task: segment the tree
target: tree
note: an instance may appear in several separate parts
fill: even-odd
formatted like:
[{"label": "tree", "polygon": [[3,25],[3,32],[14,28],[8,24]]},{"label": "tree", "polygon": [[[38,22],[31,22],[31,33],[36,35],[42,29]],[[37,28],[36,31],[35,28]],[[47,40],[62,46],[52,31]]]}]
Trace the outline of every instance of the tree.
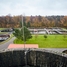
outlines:
[{"label": "tree", "polygon": [[[20,29],[16,29],[14,33],[13,33],[15,37],[17,37],[19,39],[23,40],[23,29],[19,30]],[[24,40],[26,41],[31,38],[32,38],[32,36],[29,30],[24,26]]]},{"label": "tree", "polygon": [[23,35],[21,32],[21,30],[17,29],[15,29],[14,33],[13,33],[16,38],[21,39],[22,39]]},{"label": "tree", "polygon": [[[25,41],[26,41],[31,38],[32,38],[32,36],[29,30],[24,26],[24,33]],[[23,34],[23,30],[22,28],[22,32]]]},{"label": "tree", "polygon": [[27,25],[27,27],[30,27],[30,22],[28,22]]},{"label": "tree", "polygon": [[22,21],[20,21],[20,27],[22,27]]},{"label": "tree", "polygon": [[44,35],[45,40],[47,37],[47,35]]},{"label": "tree", "polygon": [[63,38],[64,36],[64,40],[67,36],[64,32]]}]

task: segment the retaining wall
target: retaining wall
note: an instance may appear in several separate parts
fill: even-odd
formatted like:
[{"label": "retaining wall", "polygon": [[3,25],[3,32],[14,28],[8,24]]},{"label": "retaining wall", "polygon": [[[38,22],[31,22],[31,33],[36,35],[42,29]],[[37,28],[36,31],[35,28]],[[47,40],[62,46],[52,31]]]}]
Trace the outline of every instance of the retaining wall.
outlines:
[{"label": "retaining wall", "polygon": [[[30,50],[26,49],[27,52],[26,53],[27,65],[31,66],[42,67],[67,67],[67,55],[66,54],[54,52],[45,50],[46,49],[28,49]],[[23,49],[5,49],[7,50],[0,51],[0,67],[15,67],[24,66],[26,62],[25,57],[25,50]]]}]

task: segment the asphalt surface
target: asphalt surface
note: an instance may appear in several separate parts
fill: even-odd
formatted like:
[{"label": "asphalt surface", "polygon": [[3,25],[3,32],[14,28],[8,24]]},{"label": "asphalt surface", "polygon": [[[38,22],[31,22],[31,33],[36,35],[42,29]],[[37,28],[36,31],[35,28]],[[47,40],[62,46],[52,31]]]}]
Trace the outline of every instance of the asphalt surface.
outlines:
[{"label": "asphalt surface", "polygon": [[65,50],[67,50],[67,48],[45,48],[43,49],[48,50],[56,52],[61,53]]},{"label": "asphalt surface", "polygon": [[7,48],[11,43],[12,45],[15,38],[14,36],[13,38],[12,38],[8,41],[2,44],[0,44],[0,50],[8,49]]}]

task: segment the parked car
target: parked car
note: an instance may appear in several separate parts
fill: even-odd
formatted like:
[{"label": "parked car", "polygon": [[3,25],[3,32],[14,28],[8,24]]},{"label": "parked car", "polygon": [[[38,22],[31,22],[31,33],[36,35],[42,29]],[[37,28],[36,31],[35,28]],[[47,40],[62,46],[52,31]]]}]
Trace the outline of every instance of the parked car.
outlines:
[{"label": "parked car", "polygon": [[9,35],[0,35],[0,40],[5,40],[9,38],[11,36]]}]

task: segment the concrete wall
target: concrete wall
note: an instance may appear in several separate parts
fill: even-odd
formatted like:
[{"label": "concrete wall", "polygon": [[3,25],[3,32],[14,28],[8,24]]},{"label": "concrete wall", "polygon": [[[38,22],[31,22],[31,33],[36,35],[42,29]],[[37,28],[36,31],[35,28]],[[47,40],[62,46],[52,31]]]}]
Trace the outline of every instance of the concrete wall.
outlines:
[{"label": "concrete wall", "polygon": [[[46,51],[45,49],[30,49],[29,52],[27,48],[26,50],[28,51],[26,55],[27,61],[27,65],[39,67],[67,67],[67,55],[66,54],[62,54],[50,51]],[[15,67],[24,66],[25,64],[25,53],[24,49],[9,49],[11,50],[6,50],[0,51],[0,67]]]},{"label": "concrete wall", "polygon": [[22,65],[22,66],[25,65],[24,52],[24,50],[6,50],[1,52],[0,53],[0,67],[8,67],[13,66],[11,67]]}]

